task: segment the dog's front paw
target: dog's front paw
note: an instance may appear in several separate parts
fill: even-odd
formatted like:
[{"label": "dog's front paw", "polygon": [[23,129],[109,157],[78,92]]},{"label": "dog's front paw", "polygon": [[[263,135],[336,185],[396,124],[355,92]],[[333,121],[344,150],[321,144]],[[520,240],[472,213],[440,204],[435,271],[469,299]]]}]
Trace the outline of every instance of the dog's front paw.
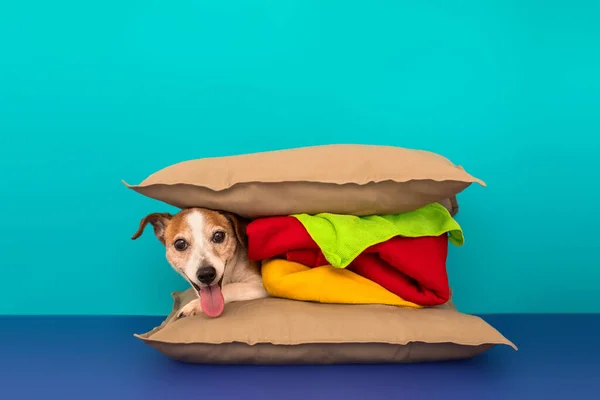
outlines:
[{"label": "dog's front paw", "polygon": [[183,307],[178,313],[176,317],[176,319],[192,316],[202,313],[202,309],[201,304],[199,299],[194,299]]}]

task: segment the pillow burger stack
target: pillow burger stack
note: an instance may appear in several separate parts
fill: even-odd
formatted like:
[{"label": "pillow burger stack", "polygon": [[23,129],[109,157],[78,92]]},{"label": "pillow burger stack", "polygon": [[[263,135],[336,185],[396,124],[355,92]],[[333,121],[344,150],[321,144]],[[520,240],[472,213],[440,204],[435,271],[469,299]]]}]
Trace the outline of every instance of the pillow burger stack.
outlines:
[{"label": "pillow burger stack", "polygon": [[127,187],[141,194],[180,208],[199,207],[227,211],[251,220],[247,227],[249,258],[261,263],[263,283],[270,298],[229,304],[217,319],[201,315],[180,319],[174,318],[178,311],[196,296],[192,289],[174,295],[174,309],[162,325],[137,337],[172,358],[195,363],[238,363],[261,364],[299,363],[380,363],[433,361],[472,357],[498,344],[517,347],[480,318],[458,312],[452,303],[446,265],[449,245],[462,246],[465,240],[462,229],[454,217],[459,209],[456,195],[473,183],[485,184],[442,156],[429,152],[389,146],[359,145],[327,145],[233,156],[192,160],[170,166],[151,175],[140,184]]}]

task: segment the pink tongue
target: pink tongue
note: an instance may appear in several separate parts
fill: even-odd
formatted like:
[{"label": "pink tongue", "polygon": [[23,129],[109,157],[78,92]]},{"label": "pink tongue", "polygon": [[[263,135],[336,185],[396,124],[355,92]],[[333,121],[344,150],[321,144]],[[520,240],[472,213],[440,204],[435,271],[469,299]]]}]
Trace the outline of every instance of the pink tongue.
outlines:
[{"label": "pink tongue", "polygon": [[221,289],[218,283],[210,286],[201,288],[200,293],[201,304],[203,311],[207,316],[212,317],[217,317],[223,312],[224,308],[224,301]]}]

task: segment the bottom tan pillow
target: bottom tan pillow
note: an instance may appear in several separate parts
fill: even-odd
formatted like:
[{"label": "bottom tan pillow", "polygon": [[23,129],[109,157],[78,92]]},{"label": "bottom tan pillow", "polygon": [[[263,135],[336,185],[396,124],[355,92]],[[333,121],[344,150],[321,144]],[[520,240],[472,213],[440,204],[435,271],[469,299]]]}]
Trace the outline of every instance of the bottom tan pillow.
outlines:
[{"label": "bottom tan pillow", "polygon": [[479,317],[459,313],[452,304],[426,309],[413,309],[379,305],[350,305],[322,304],[272,298],[228,304],[220,318],[209,318],[203,315],[173,320],[177,311],[194,298],[195,293],[191,289],[174,295],[174,310],[160,326],[147,333],[135,337],[173,359],[195,363],[260,364],[325,364],[348,363],[401,363],[460,359],[475,356],[498,344],[510,346],[516,350],[516,346]]}]

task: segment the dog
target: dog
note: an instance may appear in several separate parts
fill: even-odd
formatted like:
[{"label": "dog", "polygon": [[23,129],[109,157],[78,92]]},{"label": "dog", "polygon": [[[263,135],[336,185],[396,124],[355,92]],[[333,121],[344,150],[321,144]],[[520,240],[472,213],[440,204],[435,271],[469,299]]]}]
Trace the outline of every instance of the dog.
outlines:
[{"label": "dog", "polygon": [[131,240],[139,239],[148,223],[153,226],[155,235],[166,248],[166,257],[171,266],[188,281],[199,297],[183,307],[177,314],[177,319],[203,313],[210,317],[217,317],[222,314],[226,303],[259,299],[268,296],[263,284],[259,264],[250,260],[247,251],[246,221],[231,213],[200,208],[189,208],[172,215],[168,213],[157,213],[149,214],[141,220],[139,228]]}]

